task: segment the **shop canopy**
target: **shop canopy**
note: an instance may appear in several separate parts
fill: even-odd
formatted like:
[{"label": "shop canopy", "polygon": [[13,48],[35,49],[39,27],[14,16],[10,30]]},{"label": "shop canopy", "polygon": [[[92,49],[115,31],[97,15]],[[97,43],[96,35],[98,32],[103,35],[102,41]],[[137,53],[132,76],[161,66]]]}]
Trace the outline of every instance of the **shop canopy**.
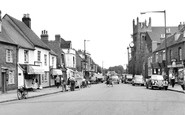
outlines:
[{"label": "shop canopy", "polygon": [[62,75],[62,70],[58,69],[52,69],[52,73],[51,71],[52,75]]},{"label": "shop canopy", "polygon": [[27,73],[30,74],[44,74],[44,69],[43,69],[39,66],[28,66],[27,69]]}]

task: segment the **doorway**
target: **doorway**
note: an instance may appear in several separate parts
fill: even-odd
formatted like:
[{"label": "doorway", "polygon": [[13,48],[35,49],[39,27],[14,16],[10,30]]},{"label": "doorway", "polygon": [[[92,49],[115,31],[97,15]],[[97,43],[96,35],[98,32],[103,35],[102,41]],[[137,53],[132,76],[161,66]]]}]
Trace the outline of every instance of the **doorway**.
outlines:
[{"label": "doorway", "polygon": [[6,76],[6,72],[2,72],[1,74],[2,78],[2,93],[8,92],[7,91],[7,85]]}]

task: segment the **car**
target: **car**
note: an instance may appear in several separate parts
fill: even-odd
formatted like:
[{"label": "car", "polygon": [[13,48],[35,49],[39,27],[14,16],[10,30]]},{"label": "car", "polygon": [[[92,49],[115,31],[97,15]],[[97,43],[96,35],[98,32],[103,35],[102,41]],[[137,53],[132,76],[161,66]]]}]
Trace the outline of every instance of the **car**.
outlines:
[{"label": "car", "polygon": [[145,83],[144,78],[142,75],[134,75],[133,79],[132,80],[132,84],[133,86],[138,85],[144,86]]},{"label": "car", "polygon": [[163,89],[167,90],[168,88],[168,81],[164,79],[163,75],[152,75],[151,78],[147,79],[146,82],[146,88],[149,89],[147,88],[155,89],[153,88]]},{"label": "car", "polygon": [[112,76],[111,79],[112,77],[112,82],[115,84],[119,84],[120,82],[120,78],[117,76]]},{"label": "car", "polygon": [[127,83],[131,83],[132,81],[133,76],[132,78],[133,75],[132,74],[127,74],[125,77],[125,85]]}]

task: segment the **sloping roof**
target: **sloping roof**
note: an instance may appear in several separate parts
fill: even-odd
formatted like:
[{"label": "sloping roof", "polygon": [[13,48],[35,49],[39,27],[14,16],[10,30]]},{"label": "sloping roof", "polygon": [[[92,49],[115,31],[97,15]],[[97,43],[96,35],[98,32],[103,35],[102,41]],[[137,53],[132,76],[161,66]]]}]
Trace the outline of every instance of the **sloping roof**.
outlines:
[{"label": "sloping roof", "polygon": [[0,33],[0,42],[9,43],[7,44],[17,45],[7,34],[4,28],[4,23],[2,23],[2,31]]},{"label": "sloping roof", "polygon": [[3,22],[3,30],[7,32],[6,33],[10,40],[11,39],[15,44],[19,45],[19,47],[30,49],[34,50],[34,45],[33,47],[32,43],[25,39],[26,36],[22,35],[24,34],[22,33],[18,31],[17,31],[15,23],[14,25],[12,21],[8,16],[9,15],[5,15],[2,20]]},{"label": "sloping roof", "polygon": [[58,42],[52,41],[48,41],[48,46],[57,54],[64,54],[63,50],[61,49]]},{"label": "sloping roof", "polygon": [[[164,34],[165,33],[164,28],[165,27],[152,27],[152,31],[149,31],[147,32],[152,40],[153,41],[155,41],[160,42],[161,34]],[[167,29],[170,28],[170,31],[171,35],[178,31],[178,27],[166,27]]]},{"label": "sloping roof", "polygon": [[18,31],[21,31],[27,38],[28,39],[31,41],[34,46],[42,48],[47,50],[51,50],[50,49],[46,44],[42,42],[40,38],[28,27],[27,27],[25,23],[14,18],[8,15],[7,15],[19,29]]},{"label": "sloping roof", "polygon": [[[185,37],[184,39],[183,34],[180,34],[178,38],[176,39],[175,37],[176,33],[171,36],[167,38],[167,47],[169,47],[176,44],[183,42],[185,42]],[[161,45],[159,45],[155,51],[153,52],[155,52],[165,49],[165,41],[163,41]]]},{"label": "sloping roof", "polygon": [[71,47],[70,44],[71,46],[71,41],[65,41],[62,37],[61,40],[61,48],[70,48]]}]

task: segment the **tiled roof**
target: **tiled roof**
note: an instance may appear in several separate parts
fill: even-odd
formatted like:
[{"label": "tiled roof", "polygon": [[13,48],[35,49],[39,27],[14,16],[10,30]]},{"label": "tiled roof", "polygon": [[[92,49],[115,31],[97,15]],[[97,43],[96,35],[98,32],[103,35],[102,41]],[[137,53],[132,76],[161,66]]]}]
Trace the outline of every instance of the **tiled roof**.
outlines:
[{"label": "tiled roof", "polygon": [[18,31],[17,32],[16,26],[8,16],[9,15],[5,15],[2,20],[3,22],[3,30],[7,32],[6,33],[9,38],[10,39],[16,44],[20,46],[18,47],[21,47],[34,50],[34,45],[33,47],[32,43],[25,39],[25,38],[24,34]]},{"label": "tiled roof", "polygon": [[64,53],[62,49],[60,47],[58,42],[53,41],[49,41],[48,44],[49,47],[57,54],[63,54]]},{"label": "tiled roof", "polygon": [[[147,32],[152,40],[153,41],[155,41],[160,42],[161,34],[164,34],[165,33],[164,28],[165,27],[152,27],[152,31],[151,32],[149,31]],[[170,31],[171,35],[178,31],[178,27],[166,27],[167,29],[170,28]]]},{"label": "tiled roof", "polygon": [[26,26],[24,22],[18,20],[8,15],[9,17],[15,24],[20,30],[18,31],[21,31],[23,34],[24,32],[24,34],[27,38],[28,39],[32,42],[33,45],[47,50],[51,50],[50,49],[46,44],[42,42],[40,38],[28,27]]},{"label": "tiled roof", "polygon": [[[185,41],[185,37],[184,39],[183,34],[181,34],[177,37],[179,38],[175,38],[176,33],[171,36],[167,38],[167,47],[170,47],[171,46]],[[159,45],[155,51],[153,52],[155,52],[165,49],[165,41],[163,41],[161,45]]]},{"label": "tiled roof", "polygon": [[65,41],[62,37],[61,40],[61,48],[70,48],[71,47],[70,44],[71,46],[71,41]]},{"label": "tiled roof", "polygon": [[2,31],[0,33],[0,42],[3,42],[15,45],[17,45],[7,34],[4,28],[4,22],[2,25]]}]

